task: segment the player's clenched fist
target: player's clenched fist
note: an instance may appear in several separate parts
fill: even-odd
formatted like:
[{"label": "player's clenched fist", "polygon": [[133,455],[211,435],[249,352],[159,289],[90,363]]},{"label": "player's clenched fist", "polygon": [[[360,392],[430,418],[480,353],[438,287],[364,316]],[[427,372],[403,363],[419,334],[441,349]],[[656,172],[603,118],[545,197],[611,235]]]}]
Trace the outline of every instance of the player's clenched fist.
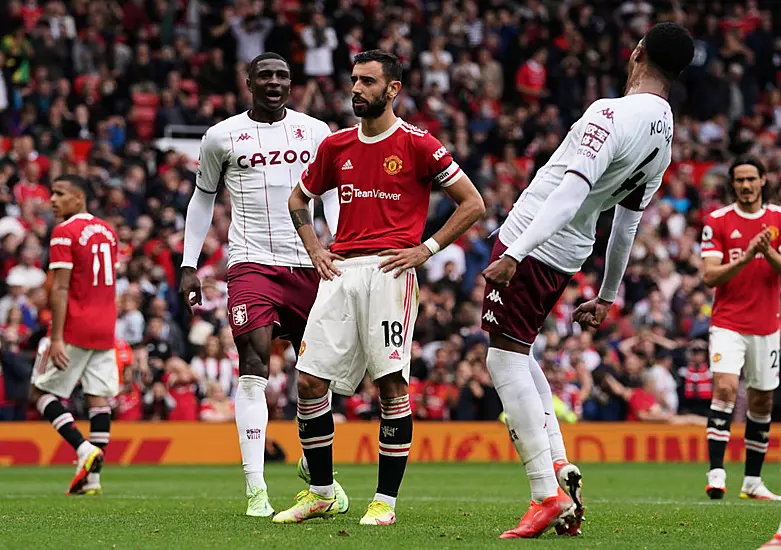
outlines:
[{"label": "player's clenched fist", "polygon": [[598,328],[606,318],[612,303],[596,298],[579,305],[572,313],[572,320],[580,324],[582,328]]},{"label": "player's clenched fist", "polygon": [[415,268],[425,263],[432,254],[426,246],[422,244],[413,248],[401,249],[393,249],[380,252],[379,255],[387,258],[380,263],[379,267],[384,272],[388,272],[395,269],[394,278],[398,278],[406,269]]},{"label": "player's clenched fist", "polygon": [[182,270],[180,286],[180,292],[187,307],[191,315],[193,312],[193,306],[197,304],[201,306],[202,302],[201,281],[197,275],[195,269],[191,267],[183,267]]},{"label": "player's clenched fist", "polygon": [[510,282],[515,274],[517,266],[517,262],[512,258],[508,256],[504,256],[499,259],[491,263],[482,273],[488,283],[495,287],[508,287]]},{"label": "player's clenched fist", "polygon": [[340,270],[333,264],[334,260],[344,260],[344,258],[323,248],[320,248],[310,254],[310,258],[319,276],[324,280],[332,280],[336,276],[340,276],[341,274]]}]

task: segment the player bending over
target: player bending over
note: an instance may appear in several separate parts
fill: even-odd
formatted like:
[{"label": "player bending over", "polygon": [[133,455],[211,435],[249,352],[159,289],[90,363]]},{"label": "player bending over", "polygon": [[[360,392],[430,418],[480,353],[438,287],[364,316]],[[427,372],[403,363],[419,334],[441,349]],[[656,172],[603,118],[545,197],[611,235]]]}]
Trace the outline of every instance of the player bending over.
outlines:
[{"label": "player bending over", "polygon": [[[301,493],[293,507],[273,517],[276,523],[300,522],[312,518],[333,516],[336,512],[332,471],[332,443],[335,429],[327,389],[346,395],[352,395],[367,372],[380,387],[381,417],[379,436],[379,470],[377,491],[360,523],[367,525],[395,524],[395,505],[412,441],[412,420],[408,389],[412,333],[418,310],[418,292],[415,268],[464,233],[484,212],[483,202],[476,189],[436,138],[396,117],[391,105],[401,88],[402,65],[394,55],[376,49],[356,55],[352,76],[353,109],[361,124],[332,134],[323,141],[314,160],[291,195],[289,202],[290,215],[322,280],[305,331],[298,363],[298,431],[311,476],[310,490]],[[330,252],[320,245],[312,226],[308,200],[338,188],[341,203],[338,230]],[[425,224],[432,184],[440,185],[459,206],[443,228],[424,244],[419,244]]]},{"label": "player bending over", "polygon": [[[289,65],[279,54],[267,53],[255,58],[249,65],[247,86],[252,95],[252,109],[227,119],[209,128],[202,140],[196,185],[186,216],[181,291],[188,307],[201,303],[201,284],[196,272],[199,256],[211,223],[218,184],[223,181],[230,195],[232,217],[229,234],[228,284],[229,318],[239,357],[239,379],[235,402],[236,420],[246,481],[247,516],[270,517],[274,512],[269,500],[264,475],[264,458],[268,411],[265,394],[267,382],[271,340],[276,337],[286,337],[298,350],[308,314],[316,297],[319,278],[291,221],[287,206],[287,200],[298,176],[314,157],[319,143],[331,132],[326,123],[286,108],[291,83]],[[338,206],[335,191],[324,204],[330,230],[335,231]],[[346,495],[339,491],[341,512],[346,512],[349,505]]]},{"label": "player bending over", "polygon": [[706,490],[711,499],[722,499],[726,490],[726,473],[723,466],[741,370],[747,387],[748,410],[745,428],[746,457],[744,478],[740,495],[744,499],[777,500],[781,498],[766,488],[760,476],[763,463],[768,447],[773,394],[779,383],[779,302],[781,291],[781,261],[779,231],[781,224],[781,207],[763,204],[762,192],[766,182],[765,167],[756,158],[737,158],[729,170],[731,186],[737,198],[734,203],[711,213],[705,222],[702,235],[702,251],[705,285],[716,288],[710,332],[710,366],[713,373],[713,393],[707,428],[708,451],[710,462]]},{"label": "player bending over", "polygon": [[[42,339],[33,373],[30,401],[76,451],[78,457],[76,473],[72,480],[68,493],[96,495],[102,492],[99,475],[110,433],[111,409],[107,400],[119,392],[119,380],[114,347],[114,334],[117,314],[115,298],[115,265],[117,261],[117,234],[107,223],[87,212],[86,204],[89,188],[87,181],[76,175],[62,175],[53,182],[51,202],[55,217],[63,222],[54,227],[51,235],[49,268],[53,275],[51,298],[52,320],[49,337]],[[86,396],[90,421],[90,441],[86,441],[74,423],[72,414],[66,411],[59,398],[69,398],[79,381]]]},{"label": "player bending over", "polygon": [[[687,31],[676,23],[660,23],[652,28],[634,50],[629,61],[626,97],[597,100],[571,129],[560,146],[516,202],[493,247],[492,262],[484,272],[487,282],[483,306],[483,329],[491,333],[487,365],[505,410],[508,429],[531,483],[532,504],[515,529],[503,533],[502,538],[537,537],[556,524],[560,533],[578,534],[582,511],[579,492],[580,475],[577,469],[567,468],[558,482],[553,459],[561,473],[567,461],[555,421],[549,386],[537,363],[531,358],[530,349],[542,324],[570,280],[593,251],[596,222],[601,212],[616,206],[603,281],[598,297],[575,310],[574,319],[585,326],[598,327],[606,316],[618,292],[642,212],[661,183],[663,174],[670,161],[674,119],[666,99],[670,85],[693,58],[693,40]],[[568,496],[560,485],[570,490]]]}]

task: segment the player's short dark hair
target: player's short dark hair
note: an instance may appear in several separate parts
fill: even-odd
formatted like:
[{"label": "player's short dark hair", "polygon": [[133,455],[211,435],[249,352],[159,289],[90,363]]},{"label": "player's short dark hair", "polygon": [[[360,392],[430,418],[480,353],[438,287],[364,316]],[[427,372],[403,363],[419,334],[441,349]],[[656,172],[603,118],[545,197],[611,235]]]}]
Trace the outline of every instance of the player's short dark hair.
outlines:
[{"label": "player's short dark hair", "polygon": [[263,61],[270,59],[278,60],[284,62],[289,71],[290,67],[288,61],[282,56],[276,53],[272,52],[266,52],[259,55],[250,61],[248,68],[248,75],[250,79],[253,79],[257,73],[258,69],[258,65]]},{"label": "player's short dark hair", "polygon": [[694,55],[694,43],[691,35],[688,30],[679,24],[667,21],[658,23],[651,28],[644,37],[644,45],[649,64],[659,70],[665,78],[671,81],[676,79],[691,62]]},{"label": "player's short dark hair", "polygon": [[84,194],[85,200],[89,200],[91,192],[91,187],[88,181],[84,178],[76,174],[63,174],[56,178],[53,183],[60,181],[67,182]]},{"label": "player's short dark hair", "polygon": [[403,67],[398,57],[392,53],[379,49],[375,49],[362,52],[356,55],[353,61],[355,65],[368,63],[375,61],[381,64],[387,82],[396,81],[401,81],[403,72]]},{"label": "player's short dark hair", "polygon": [[743,155],[736,158],[730,167],[728,172],[731,183],[734,179],[734,171],[738,166],[747,165],[753,166],[757,169],[759,177],[762,178],[766,173],[766,169],[763,163],[758,158],[747,155]]}]

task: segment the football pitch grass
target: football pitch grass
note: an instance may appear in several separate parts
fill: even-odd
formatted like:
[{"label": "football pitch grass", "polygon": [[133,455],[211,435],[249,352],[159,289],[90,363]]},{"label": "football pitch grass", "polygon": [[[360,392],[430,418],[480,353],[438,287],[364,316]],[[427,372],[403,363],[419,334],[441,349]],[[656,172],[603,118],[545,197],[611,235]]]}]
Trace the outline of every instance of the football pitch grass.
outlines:
[{"label": "football pitch grass", "polygon": [[[744,501],[737,498],[742,471],[738,464],[728,469],[728,496],[722,501],[709,501],[704,493],[705,465],[677,464],[582,464],[587,511],[581,538],[562,538],[550,532],[537,540],[497,540],[502,531],[514,527],[528,504],[529,494],[525,477],[518,466],[507,464],[413,464],[408,467],[397,509],[398,524],[387,527],[365,527],[357,524],[376,486],[376,466],[338,466],[339,478],[351,498],[351,511],[332,520],[314,520],[298,525],[272,525],[269,519],[244,517],[243,474],[240,467],[107,466],[102,475],[104,494],[100,497],[68,497],[63,495],[73,468],[0,468],[0,549],[120,549],[129,548],[182,549],[317,549],[323,547],[345,549],[461,549],[510,547],[632,550],[637,549],[755,549],[775,532],[781,517],[781,503]],[[273,504],[278,511],[292,504],[292,498],[303,486],[292,465],[269,465],[266,472]],[[779,489],[778,464],[767,464],[764,476],[771,489]]]}]

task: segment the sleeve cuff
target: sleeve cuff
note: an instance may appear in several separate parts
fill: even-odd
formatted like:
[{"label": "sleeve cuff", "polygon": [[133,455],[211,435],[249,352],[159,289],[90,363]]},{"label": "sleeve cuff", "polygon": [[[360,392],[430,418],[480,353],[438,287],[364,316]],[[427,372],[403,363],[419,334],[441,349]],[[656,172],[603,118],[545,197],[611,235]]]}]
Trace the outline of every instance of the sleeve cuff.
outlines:
[{"label": "sleeve cuff", "polygon": [[723,252],[713,250],[715,251],[705,251],[701,252],[701,257],[703,258],[712,257],[719,258],[723,258],[724,256]]},{"label": "sleeve cuff", "polygon": [[298,184],[301,188],[304,194],[311,199],[315,199],[320,197],[320,195],[315,194],[309,191],[304,184],[302,180],[298,180]]},{"label": "sleeve cuff", "polygon": [[69,269],[69,270],[73,268],[73,264],[70,262],[53,262],[49,264],[49,269]]}]

